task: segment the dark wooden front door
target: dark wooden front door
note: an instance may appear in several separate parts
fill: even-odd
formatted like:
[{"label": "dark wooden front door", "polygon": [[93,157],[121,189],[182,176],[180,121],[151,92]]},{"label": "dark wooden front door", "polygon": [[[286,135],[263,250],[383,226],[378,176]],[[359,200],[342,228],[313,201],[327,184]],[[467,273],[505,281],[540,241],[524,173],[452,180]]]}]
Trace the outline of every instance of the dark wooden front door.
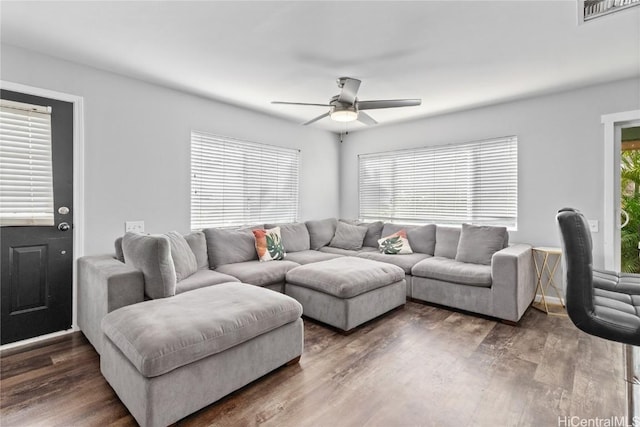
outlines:
[{"label": "dark wooden front door", "polygon": [[[0,94],[0,99],[41,106],[51,107],[51,153],[53,192],[53,225],[24,226],[6,225],[0,226],[1,278],[1,322],[0,329],[1,343],[5,344],[71,328],[72,321],[73,207],[73,103],[2,90]],[[0,170],[2,191],[10,192],[16,175],[7,167],[7,171]],[[9,125],[0,124],[4,136],[12,133]],[[11,142],[3,145],[6,154],[12,150]]]}]

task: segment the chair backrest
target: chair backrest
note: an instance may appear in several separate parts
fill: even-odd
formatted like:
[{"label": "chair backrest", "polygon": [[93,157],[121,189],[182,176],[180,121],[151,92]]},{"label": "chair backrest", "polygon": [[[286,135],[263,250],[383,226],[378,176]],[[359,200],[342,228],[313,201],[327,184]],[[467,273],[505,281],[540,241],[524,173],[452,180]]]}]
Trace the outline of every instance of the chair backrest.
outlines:
[{"label": "chair backrest", "polygon": [[573,323],[581,330],[588,323],[595,309],[594,304],[594,298],[592,260],[592,240],[589,225],[583,214],[573,208],[564,208],[559,211],[556,218],[560,229],[562,240],[564,280],[565,278],[567,312]]}]

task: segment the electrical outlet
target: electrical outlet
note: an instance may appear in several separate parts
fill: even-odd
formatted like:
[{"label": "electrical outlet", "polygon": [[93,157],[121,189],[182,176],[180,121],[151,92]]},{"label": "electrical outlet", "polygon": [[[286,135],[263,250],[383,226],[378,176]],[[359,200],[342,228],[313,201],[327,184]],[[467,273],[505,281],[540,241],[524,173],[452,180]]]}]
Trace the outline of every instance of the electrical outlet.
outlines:
[{"label": "electrical outlet", "polygon": [[145,224],[144,226],[144,221],[126,221],[125,224],[125,232],[144,232]]},{"label": "electrical outlet", "polygon": [[588,220],[589,225],[591,233],[595,233],[599,232],[599,221],[597,220]]}]

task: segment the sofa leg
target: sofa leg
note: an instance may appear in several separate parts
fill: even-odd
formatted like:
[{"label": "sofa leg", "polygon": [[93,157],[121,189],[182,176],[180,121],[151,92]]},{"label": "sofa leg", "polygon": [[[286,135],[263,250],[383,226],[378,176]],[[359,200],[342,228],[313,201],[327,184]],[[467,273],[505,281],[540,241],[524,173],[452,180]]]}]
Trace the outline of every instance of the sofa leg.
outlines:
[{"label": "sofa leg", "polygon": [[284,365],[286,366],[291,366],[299,363],[301,356],[297,356],[297,357],[291,360]]},{"label": "sofa leg", "polygon": [[511,326],[518,326],[518,323],[513,321],[502,319],[501,318],[501,323]]}]

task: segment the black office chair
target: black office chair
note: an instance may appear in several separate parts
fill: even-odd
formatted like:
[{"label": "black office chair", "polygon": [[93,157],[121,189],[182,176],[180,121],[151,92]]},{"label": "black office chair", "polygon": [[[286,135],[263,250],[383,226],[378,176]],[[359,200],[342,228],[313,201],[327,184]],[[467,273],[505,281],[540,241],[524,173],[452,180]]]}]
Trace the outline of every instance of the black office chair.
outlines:
[{"label": "black office chair", "polygon": [[640,275],[592,269],[592,241],[588,222],[579,211],[569,208],[559,210],[557,218],[561,233],[564,259],[564,270],[566,289],[566,304],[569,317],[578,328],[591,335],[631,345],[640,345]]}]

